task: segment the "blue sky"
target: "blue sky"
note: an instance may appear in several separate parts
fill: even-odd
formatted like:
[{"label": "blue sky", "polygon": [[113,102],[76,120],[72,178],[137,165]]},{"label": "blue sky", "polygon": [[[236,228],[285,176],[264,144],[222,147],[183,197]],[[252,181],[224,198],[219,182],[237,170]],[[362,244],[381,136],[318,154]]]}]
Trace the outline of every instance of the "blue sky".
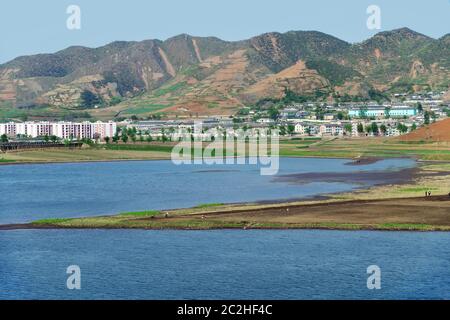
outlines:
[{"label": "blue sky", "polygon": [[[430,36],[437,38],[450,32],[450,0],[308,0],[159,0],[129,0],[125,1],[99,0],[41,0],[37,1],[23,0],[4,0],[1,5],[0,28],[1,32],[0,47],[0,64],[20,55],[54,52],[72,45],[82,45],[92,47],[100,46],[116,40],[164,39],[182,33],[200,36],[216,36],[225,40],[242,40],[265,32],[274,31],[283,32],[291,30],[316,30],[331,34],[349,42],[360,42],[377,32],[366,27],[366,8],[373,3],[381,8],[382,27],[380,31],[403,27],[407,27]],[[66,28],[66,8],[71,4],[80,5],[82,26],[81,30],[71,31]]]}]

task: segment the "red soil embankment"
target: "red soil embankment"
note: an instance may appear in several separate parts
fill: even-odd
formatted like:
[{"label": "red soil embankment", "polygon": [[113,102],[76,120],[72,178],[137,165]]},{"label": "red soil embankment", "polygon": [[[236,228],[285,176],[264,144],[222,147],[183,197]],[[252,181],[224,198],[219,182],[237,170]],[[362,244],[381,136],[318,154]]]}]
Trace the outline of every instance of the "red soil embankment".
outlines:
[{"label": "red soil embankment", "polygon": [[400,137],[399,140],[404,141],[423,141],[446,142],[450,142],[450,118],[449,118],[423,127],[408,134]]}]

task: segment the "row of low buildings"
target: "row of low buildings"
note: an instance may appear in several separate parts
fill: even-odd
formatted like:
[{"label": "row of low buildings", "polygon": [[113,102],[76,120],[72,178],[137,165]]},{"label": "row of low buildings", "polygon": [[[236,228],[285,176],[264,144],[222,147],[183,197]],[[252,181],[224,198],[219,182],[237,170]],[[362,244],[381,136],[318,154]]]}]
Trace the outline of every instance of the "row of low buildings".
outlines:
[{"label": "row of low buildings", "polygon": [[[403,134],[398,129],[398,125],[401,124],[407,127],[409,132],[414,125],[418,128],[424,121],[417,118],[413,120],[396,119],[390,118],[391,119],[366,120],[362,119],[354,120],[333,121],[321,120],[306,120],[292,119],[278,123],[273,121],[269,122],[264,122],[242,123],[237,126],[230,123],[202,123],[201,129],[205,137],[213,135],[213,132],[222,132],[227,129],[227,134],[233,135],[244,128],[253,129],[257,129],[261,128],[272,129],[283,127],[293,126],[293,133],[302,136],[315,136],[319,137],[326,136],[351,136],[355,137],[371,135],[397,136]],[[176,134],[180,130],[189,128],[194,136],[203,136],[203,134],[196,135],[195,130],[195,126],[200,122],[176,122],[172,121],[162,122],[163,121],[154,122],[144,121],[146,122],[129,123],[126,127],[136,129],[140,134],[144,133],[154,135],[161,136],[165,130],[166,135]],[[358,125],[362,125],[364,129],[368,127],[372,127],[373,122],[377,124],[380,132],[358,132]],[[385,131],[381,132],[381,125],[385,127]],[[204,131],[203,129],[207,130],[212,129],[209,133]],[[173,131],[167,130],[171,128],[175,129]]]},{"label": "row of low buildings", "polygon": [[194,130],[195,126],[200,126],[204,129],[219,128],[228,128],[233,126],[233,120],[229,118],[227,119],[219,119],[210,118],[206,119],[188,120],[155,120],[141,121],[126,123],[122,124],[128,128],[134,128],[141,132],[159,132],[163,129],[168,129],[172,128],[179,129],[189,129]]},{"label": "row of low buildings", "polygon": [[417,108],[408,106],[396,106],[392,107],[382,106],[370,106],[366,107],[353,108],[348,111],[349,118],[362,118],[366,117],[371,118],[387,118],[391,117],[393,118],[412,117],[418,115],[418,111]]},{"label": "row of low buildings", "polygon": [[10,137],[15,137],[20,136],[32,138],[51,136],[55,136],[62,139],[102,139],[106,137],[112,137],[116,134],[117,126],[115,122],[98,122],[91,123],[93,122],[28,122],[18,123],[14,122],[4,123],[0,123],[0,135],[6,135]]},{"label": "row of low buildings", "polygon": [[[410,101],[402,104],[395,104],[387,103],[382,105],[371,103],[362,104],[350,103],[343,103],[332,105],[323,103],[314,107],[307,106],[306,104],[302,105],[292,105],[279,110],[279,119],[283,120],[290,119],[319,120],[335,120],[339,118],[373,118],[377,119],[388,118],[405,118],[414,117],[425,111],[432,112],[440,117],[446,117],[450,106],[442,103],[436,104]],[[274,122],[269,117],[268,110],[250,110],[247,119],[258,118],[257,122]],[[419,107],[421,104],[421,110]]]},{"label": "row of low buildings", "polygon": [[[398,129],[398,124],[400,123],[408,128],[408,132],[414,124],[419,125],[419,123],[408,121],[397,121],[393,119],[384,119],[386,120],[366,121],[338,121],[334,122],[314,121],[304,121],[291,123],[294,127],[295,134],[306,136],[353,136],[355,137],[368,135],[366,132],[358,132],[358,125],[361,125],[365,128],[372,125],[372,123],[376,123],[380,131],[376,133],[371,132],[370,135],[378,134],[382,134],[386,136],[398,136],[402,134]],[[386,130],[383,134],[381,131],[381,126],[384,125]]]}]

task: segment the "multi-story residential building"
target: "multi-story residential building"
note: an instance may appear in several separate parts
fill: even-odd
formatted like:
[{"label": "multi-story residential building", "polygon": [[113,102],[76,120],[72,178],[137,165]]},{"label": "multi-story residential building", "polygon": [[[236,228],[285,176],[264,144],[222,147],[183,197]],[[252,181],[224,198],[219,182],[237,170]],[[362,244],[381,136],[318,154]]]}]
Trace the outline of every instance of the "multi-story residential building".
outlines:
[{"label": "multi-story residential building", "polygon": [[11,137],[22,135],[28,137],[34,138],[54,135],[62,139],[95,139],[97,138],[102,139],[106,137],[111,137],[115,134],[117,127],[116,123],[112,122],[99,122],[94,123],[88,122],[74,123],[76,122],[34,122],[16,123],[12,122],[3,124],[0,124],[0,135],[5,134]]},{"label": "multi-story residential building", "polygon": [[294,132],[301,135],[309,135],[313,136],[314,135],[321,134],[320,131],[320,124],[312,122],[299,122],[295,124],[295,127]]},{"label": "multi-story residential building", "polygon": [[337,124],[321,124],[319,128],[319,132],[322,136],[326,135],[333,136],[343,135],[343,131],[344,131],[341,125]]},{"label": "multi-story residential building", "polygon": [[96,134],[100,136],[100,138],[110,137],[114,136],[117,130],[117,124],[111,121],[106,123],[102,122],[97,122],[93,124],[94,134],[94,138]]},{"label": "multi-story residential building", "polygon": [[10,123],[6,123],[0,124],[0,135],[4,135],[5,134],[8,136],[15,136],[17,131],[17,128],[15,123],[11,122]]},{"label": "multi-story residential building", "polygon": [[294,125],[296,126],[295,127],[294,132],[298,134],[304,135],[308,133],[307,131],[309,130],[310,126],[304,123],[298,123]]},{"label": "multi-story residential building", "polygon": [[391,107],[381,106],[370,106],[368,107],[353,108],[349,110],[349,116],[352,118],[360,118],[365,117],[372,118],[391,117],[395,118],[396,117],[410,117],[415,116],[419,113],[415,107],[403,106],[395,106]]}]

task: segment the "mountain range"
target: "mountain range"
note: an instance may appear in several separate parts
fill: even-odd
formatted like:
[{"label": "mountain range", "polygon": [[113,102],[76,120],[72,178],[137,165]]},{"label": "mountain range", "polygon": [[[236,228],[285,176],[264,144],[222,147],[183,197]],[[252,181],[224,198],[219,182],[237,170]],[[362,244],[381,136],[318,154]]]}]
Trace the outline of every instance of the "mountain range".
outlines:
[{"label": "mountain range", "polygon": [[298,95],[309,97],[320,97],[325,100],[348,99],[369,99],[395,92],[411,92],[425,90],[448,91],[450,83],[450,33],[437,40],[406,28],[378,33],[364,42],[352,44],[327,34],[315,31],[292,31],[284,33],[266,33],[247,40],[230,42],[213,37],[197,37],[184,34],[165,40],[148,40],[137,42],[114,42],[98,48],[76,46],[54,53],[19,57],[0,66],[0,108],[26,110],[31,113],[36,109],[47,108],[54,110],[86,111],[100,118],[109,118],[120,115],[148,115],[154,113],[182,116],[220,114],[229,115],[235,113],[244,106],[266,99],[281,99],[288,90]]}]

